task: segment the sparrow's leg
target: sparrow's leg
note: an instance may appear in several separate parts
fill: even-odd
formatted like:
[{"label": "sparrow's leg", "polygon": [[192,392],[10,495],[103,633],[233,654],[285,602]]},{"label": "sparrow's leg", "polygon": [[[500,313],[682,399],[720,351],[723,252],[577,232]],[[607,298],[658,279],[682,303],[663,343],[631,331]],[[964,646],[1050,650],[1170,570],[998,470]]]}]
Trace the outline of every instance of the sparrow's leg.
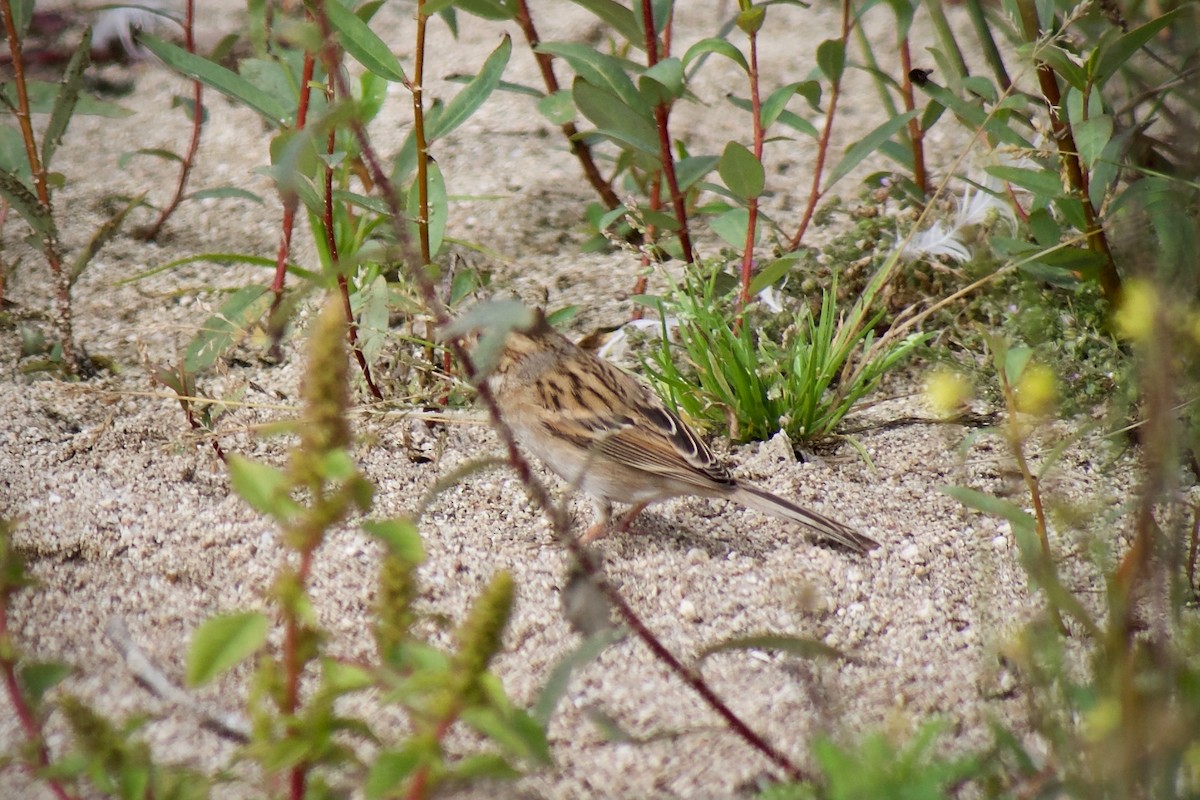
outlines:
[{"label": "sparrow's leg", "polygon": [[580,543],[587,544],[602,538],[608,534],[611,525],[612,509],[612,502],[599,498],[593,498],[593,503],[596,512],[594,522],[580,537]]}]

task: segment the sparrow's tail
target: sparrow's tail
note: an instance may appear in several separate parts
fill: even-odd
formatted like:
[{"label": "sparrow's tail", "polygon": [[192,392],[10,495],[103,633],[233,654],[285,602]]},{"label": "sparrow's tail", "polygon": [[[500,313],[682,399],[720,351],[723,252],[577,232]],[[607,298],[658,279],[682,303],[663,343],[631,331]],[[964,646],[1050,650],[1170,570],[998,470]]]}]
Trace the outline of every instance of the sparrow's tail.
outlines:
[{"label": "sparrow's tail", "polygon": [[798,523],[815,533],[820,539],[832,542],[856,553],[864,553],[879,546],[878,542],[842,524],[829,519],[815,512],[803,508],[768,492],[742,485],[728,498],[756,510]]}]

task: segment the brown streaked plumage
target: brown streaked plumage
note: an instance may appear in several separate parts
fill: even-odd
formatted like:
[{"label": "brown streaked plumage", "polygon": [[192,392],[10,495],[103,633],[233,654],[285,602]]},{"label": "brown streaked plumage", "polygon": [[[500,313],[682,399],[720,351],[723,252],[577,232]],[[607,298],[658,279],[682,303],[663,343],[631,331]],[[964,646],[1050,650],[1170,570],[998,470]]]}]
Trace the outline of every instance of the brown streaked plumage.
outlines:
[{"label": "brown streaked plumage", "polygon": [[[586,543],[627,527],[649,503],[688,494],[725,499],[800,524],[823,539],[860,553],[878,546],[875,541],[848,527],[760,489],[737,482],[706,445],[680,418],[666,408],[652,390],[630,375],[574,344],[547,323],[541,310],[530,328],[511,332],[487,382],[517,440],[551,470],[592,498],[597,512],[596,520],[581,538]],[[612,523],[612,504],[616,502],[633,506],[614,527]]]}]

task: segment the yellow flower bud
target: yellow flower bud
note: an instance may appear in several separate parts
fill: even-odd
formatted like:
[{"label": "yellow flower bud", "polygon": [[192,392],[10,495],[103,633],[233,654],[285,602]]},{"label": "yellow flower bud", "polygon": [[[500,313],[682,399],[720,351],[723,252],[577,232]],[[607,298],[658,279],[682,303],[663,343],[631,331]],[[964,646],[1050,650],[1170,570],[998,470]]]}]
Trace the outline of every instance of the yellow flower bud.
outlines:
[{"label": "yellow flower bud", "polygon": [[970,400],[973,394],[971,383],[968,378],[961,373],[945,368],[939,368],[930,374],[925,381],[925,392],[926,400],[936,414],[943,417],[948,417],[958,412],[964,404]]},{"label": "yellow flower bud", "polygon": [[1154,287],[1147,280],[1131,279],[1124,286],[1119,304],[1114,315],[1114,325],[1119,336],[1137,342],[1143,342],[1150,336],[1153,326],[1153,318],[1160,300]]},{"label": "yellow flower bud", "polygon": [[1019,411],[1030,414],[1043,415],[1050,412],[1058,397],[1057,381],[1054,372],[1046,366],[1034,363],[1027,366],[1022,372],[1016,386],[1016,404]]}]

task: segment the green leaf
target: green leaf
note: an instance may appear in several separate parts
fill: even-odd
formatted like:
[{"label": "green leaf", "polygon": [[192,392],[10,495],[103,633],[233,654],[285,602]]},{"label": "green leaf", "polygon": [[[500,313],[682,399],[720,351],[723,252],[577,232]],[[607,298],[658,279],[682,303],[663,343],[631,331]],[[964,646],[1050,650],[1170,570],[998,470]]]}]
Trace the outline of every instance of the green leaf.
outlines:
[{"label": "green leaf", "polygon": [[702,660],[714,654],[737,650],[756,649],[778,651],[808,659],[825,658],[846,660],[852,662],[856,660],[837,649],[811,638],[771,634],[758,634],[727,639],[704,648],[699,655]]},{"label": "green leaf", "polygon": [[690,156],[677,161],[675,165],[676,177],[680,190],[684,191],[711,172],[719,162],[719,156]]},{"label": "green leaf", "polygon": [[0,170],[6,170],[27,186],[31,185],[31,173],[23,138],[20,132],[14,126],[0,125]]},{"label": "green leaf", "polygon": [[48,169],[55,151],[60,144],[64,133],[77,105],[85,71],[90,62],[92,34],[91,29],[87,28],[78,47],[73,54],[64,73],[46,129],[43,141],[42,167]]},{"label": "green leaf", "polygon": [[265,202],[260,196],[250,191],[236,187],[226,186],[199,190],[186,195],[188,200],[219,199],[245,199],[261,205]]},{"label": "green leaf", "polygon": [[161,148],[145,148],[132,151],[127,151],[122,153],[118,158],[118,167],[124,169],[131,160],[137,156],[148,156],[181,163],[183,162],[183,158],[172,151]]},{"label": "green leaf", "polygon": [[816,55],[818,67],[831,83],[839,83],[844,70],[845,60],[845,52],[843,44],[840,40],[833,39],[824,41],[818,46]]},{"label": "green leaf", "polygon": [[1088,81],[1087,75],[1083,67],[1074,61],[1073,55],[1063,48],[1051,45],[1037,48],[1037,57],[1047,64],[1070,86],[1081,91],[1086,88]]},{"label": "green leaf", "polygon": [[345,51],[372,73],[392,82],[404,82],[406,78],[401,63],[384,42],[370,28],[367,23],[345,6],[338,0],[331,0],[323,4],[327,17],[331,25],[339,35],[339,41]]},{"label": "green leaf", "polygon": [[997,178],[1028,190],[1038,197],[1045,199],[1055,198],[1065,194],[1061,177],[1057,172],[1041,169],[1029,169],[1009,166],[993,165],[985,167],[985,171]]},{"label": "green leaf", "polygon": [[196,79],[257,112],[272,126],[282,127],[291,123],[294,111],[269,94],[235,73],[209,60],[191,53],[173,44],[143,32],[138,40],[171,68],[188,77]]},{"label": "green leaf", "polygon": [[1093,84],[1103,87],[1114,73],[1128,62],[1135,52],[1151,40],[1158,32],[1167,28],[1185,11],[1186,6],[1180,6],[1128,32],[1110,46],[1103,48],[1101,57],[1092,77]]},{"label": "green leaf", "polygon": [[731,140],[726,146],[718,164],[718,171],[725,185],[738,197],[748,200],[762,195],[765,183],[765,172],[760,160],[744,146]]},{"label": "green leaf", "polygon": [[447,779],[457,781],[466,781],[486,779],[494,780],[498,779],[509,780],[521,777],[521,773],[512,767],[504,757],[496,754],[481,753],[468,755],[455,762],[447,774]]},{"label": "green leaf", "polygon": [[1107,146],[1112,136],[1114,128],[1113,118],[1105,113],[1082,121],[1072,125],[1072,133],[1074,137],[1079,155],[1089,170],[1093,167]]},{"label": "green leaf", "polygon": [[560,126],[573,121],[575,117],[575,108],[570,91],[565,89],[559,90],[543,97],[537,102],[537,109],[549,122]]},{"label": "green leaf", "polygon": [[214,617],[206,621],[194,632],[188,654],[187,683],[193,687],[206,684],[259,650],[265,643],[268,630],[268,620],[263,614],[255,612],[245,612]]},{"label": "green leaf", "polygon": [[[436,256],[442,244],[448,215],[448,198],[443,175],[436,161],[430,159],[426,167],[428,210],[427,224],[431,257]],[[420,227],[417,218],[420,213],[419,184],[415,179],[409,188],[406,204],[406,209],[409,216],[409,232],[414,241],[419,241]]]},{"label": "green leaf", "polygon": [[762,128],[767,129],[777,120],[789,101],[797,94],[803,94],[813,108],[819,102],[820,92],[819,84],[814,81],[807,81],[787,84],[773,91],[762,104],[761,109]]},{"label": "green leaf", "polygon": [[415,739],[409,746],[398,750],[384,750],[378,753],[368,772],[364,791],[369,800],[395,796],[395,789],[425,760],[420,750],[413,746]]},{"label": "green leaf", "polygon": [[35,709],[39,707],[45,694],[72,674],[73,669],[70,665],[54,662],[39,662],[22,665],[20,669],[20,683],[23,690]]},{"label": "green leaf", "polygon": [[787,275],[795,264],[801,257],[801,253],[793,252],[776,259],[766,265],[753,277],[749,289],[751,295],[756,295],[768,287],[776,284]]},{"label": "green leaf", "polygon": [[386,520],[374,520],[363,522],[362,527],[366,532],[382,540],[390,552],[413,564],[423,563],[426,556],[421,537],[414,521],[409,518],[394,518]]},{"label": "green leaf", "polygon": [[1000,499],[966,487],[944,486],[939,489],[944,493],[969,507],[988,515],[1006,519],[1012,524],[1014,530],[1018,528],[1031,531],[1035,529],[1035,521],[1033,516],[1010,501]]},{"label": "green leaf", "polygon": [[913,110],[887,120],[848,148],[842,159],[831,171],[825,182],[826,190],[856,167],[859,163],[900,130],[921,111]]},{"label": "green leaf", "polygon": [[[709,226],[724,241],[740,251],[746,244],[746,233],[749,222],[749,210],[743,207],[738,207],[729,210],[710,220]],[[756,230],[756,240],[758,231]]]},{"label": "green leaf", "polygon": [[636,48],[645,50],[645,43],[640,22],[631,9],[613,0],[573,0],[576,4],[586,9],[618,33]]},{"label": "green leaf", "polygon": [[100,249],[118,233],[129,213],[143,204],[145,193],[133,198],[121,209],[114,214],[95,231],[88,243],[80,252],[72,263],[69,274],[69,283],[74,284]]},{"label": "green leaf", "polygon": [[5,170],[0,170],[0,193],[30,226],[42,241],[54,241],[57,237],[57,230],[51,213],[16,175]]},{"label": "green leaf", "polygon": [[294,504],[288,496],[289,480],[284,472],[272,466],[231,453],[228,463],[231,484],[235,492],[253,508],[257,511],[277,518],[281,517],[289,505],[294,508]]},{"label": "green leaf", "polygon": [[474,78],[446,105],[445,109],[429,127],[426,133],[427,141],[431,142],[453,131],[469,118],[495,89],[508,62],[512,50],[511,38],[505,33],[500,44],[492,52]]},{"label": "green leaf", "polygon": [[741,67],[745,72],[749,73],[749,64],[741,51],[727,40],[713,37],[700,40],[688,48],[682,60],[682,64],[686,68],[696,59],[711,53],[721,55],[733,61]]},{"label": "green leaf", "polygon": [[190,373],[196,373],[210,366],[248,333],[248,328],[266,313],[272,302],[273,296],[266,286],[255,285],[241,288],[222,305],[218,311],[206,320],[200,331],[187,348],[184,360],[184,369]]},{"label": "green leaf", "polygon": [[503,21],[514,19],[516,15],[512,9],[511,5],[503,0],[458,0],[453,4],[456,8],[486,20]]},{"label": "green leaf", "polygon": [[538,696],[531,715],[543,726],[547,726],[561,698],[566,694],[572,673],[594,661],[605,649],[623,638],[624,634],[618,630],[610,628],[587,637],[572,651],[559,660],[551,671]]},{"label": "green leaf", "polygon": [[542,42],[535,51],[564,58],[579,77],[596,87],[608,90],[640,115],[649,116],[652,110],[639,93],[630,76],[640,71],[643,67],[627,60],[604,54],[587,45],[556,42]]},{"label": "green leaf", "polygon": [[657,159],[659,150],[657,129],[649,117],[649,112],[644,116],[622,101],[620,97],[608,90],[594,85],[578,76],[574,82],[572,90],[576,106],[583,115],[597,126],[597,132],[621,144]]},{"label": "green leaf", "polygon": [[[60,85],[56,82],[30,80],[26,85],[31,113],[51,113],[59,96]],[[134,113],[114,103],[103,101],[85,94],[78,95],[73,115],[98,116],[110,118],[122,118],[130,116]],[[16,106],[16,95],[14,83],[10,81],[0,84],[0,94],[9,102]]]},{"label": "green leaf", "polygon": [[22,39],[27,35],[30,23],[32,19],[33,11],[35,0],[14,0],[11,4],[14,26],[18,37]]},{"label": "green leaf", "polygon": [[762,27],[765,21],[766,9],[764,5],[753,6],[753,5],[741,10],[738,14],[735,21],[738,28],[743,32],[747,34],[756,34]]},{"label": "green leaf", "polygon": [[649,105],[669,104],[682,95],[684,88],[683,66],[680,60],[672,57],[664,59],[645,71],[638,79],[639,92]]},{"label": "green leaf", "polygon": [[508,752],[536,764],[552,764],[552,758],[546,738],[544,727],[525,712],[515,709],[504,711],[491,707],[473,707],[465,710],[462,715],[463,721],[498,744]]}]

